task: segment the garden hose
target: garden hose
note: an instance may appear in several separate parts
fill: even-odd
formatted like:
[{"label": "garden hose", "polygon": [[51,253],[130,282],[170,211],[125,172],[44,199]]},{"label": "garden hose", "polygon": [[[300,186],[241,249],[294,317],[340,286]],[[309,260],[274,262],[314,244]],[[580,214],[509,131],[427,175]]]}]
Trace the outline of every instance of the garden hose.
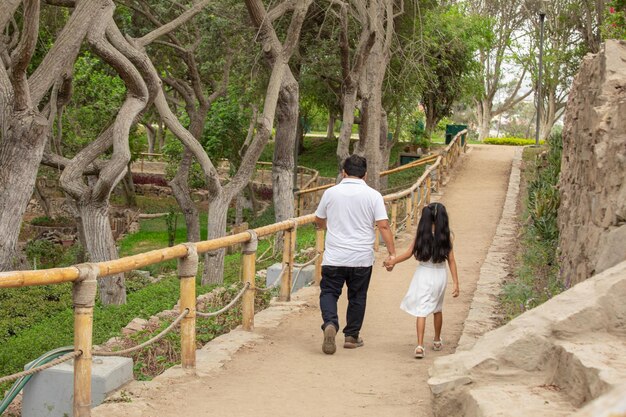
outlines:
[{"label": "garden hose", "polygon": [[[67,346],[52,350],[43,354],[31,363],[26,366],[25,370],[31,369],[35,367],[43,365],[61,356],[74,352],[74,346]],[[34,375],[29,375],[17,379],[7,393],[0,403],[0,415],[4,412],[30,379]]]}]

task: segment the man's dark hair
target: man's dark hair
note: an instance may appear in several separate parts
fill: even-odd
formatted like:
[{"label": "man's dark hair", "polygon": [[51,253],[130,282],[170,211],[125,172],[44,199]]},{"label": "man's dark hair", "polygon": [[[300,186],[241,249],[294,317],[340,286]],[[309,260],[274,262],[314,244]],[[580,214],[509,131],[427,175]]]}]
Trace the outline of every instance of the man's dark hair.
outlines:
[{"label": "man's dark hair", "polygon": [[362,178],[365,176],[367,169],[367,163],[365,158],[357,155],[352,155],[346,159],[343,164],[343,169],[347,175],[355,177]]}]

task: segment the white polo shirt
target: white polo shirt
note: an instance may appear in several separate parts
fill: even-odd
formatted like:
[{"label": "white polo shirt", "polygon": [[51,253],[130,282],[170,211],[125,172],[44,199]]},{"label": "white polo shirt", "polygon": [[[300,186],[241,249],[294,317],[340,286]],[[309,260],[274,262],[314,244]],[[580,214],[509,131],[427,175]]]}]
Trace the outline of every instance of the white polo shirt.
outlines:
[{"label": "white polo shirt", "polygon": [[327,219],[327,231],[322,265],[357,267],[368,267],[373,265],[374,259],[375,222],[388,219],[383,198],[380,193],[366,184],[364,180],[353,178],[345,178],[337,185],[325,190],[315,214],[318,218]]}]

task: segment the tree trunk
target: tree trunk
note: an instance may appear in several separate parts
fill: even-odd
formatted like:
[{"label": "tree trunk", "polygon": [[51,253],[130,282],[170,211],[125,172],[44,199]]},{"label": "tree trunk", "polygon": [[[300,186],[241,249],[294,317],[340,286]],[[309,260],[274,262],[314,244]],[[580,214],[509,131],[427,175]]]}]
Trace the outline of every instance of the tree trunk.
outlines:
[{"label": "tree trunk", "polygon": [[45,216],[49,217],[53,217],[48,200],[44,192],[41,188],[37,181],[35,181],[34,195],[37,199],[41,206],[44,212]]},{"label": "tree trunk", "polygon": [[[80,202],[78,206],[79,220],[79,226],[81,230],[81,235],[84,236],[86,249],[90,256],[90,262],[98,262],[118,259],[118,254],[111,228],[108,215],[108,202],[98,202],[89,201],[85,202]],[[98,284],[101,302],[105,305],[114,304],[118,305],[126,303],[126,295],[124,273],[98,279]]]},{"label": "tree trunk", "polygon": [[[381,161],[381,171],[388,169],[389,165],[389,160],[394,141],[388,139],[388,120],[386,112],[383,109],[380,125],[379,150]],[[380,178],[380,184],[381,190],[386,190],[388,187],[388,176]]]},{"label": "tree trunk", "polygon": [[[367,183],[373,188],[380,190],[380,174],[382,165],[380,151],[381,120],[383,116],[382,97],[382,88],[389,57],[390,39],[393,30],[391,22],[392,16],[388,15],[390,3],[386,1],[379,1],[370,3],[369,10],[374,21],[373,25],[375,30],[379,31],[381,36],[377,36],[371,49],[365,67],[365,73],[361,80],[359,91],[363,102],[362,114],[365,116],[361,123],[366,125],[362,128],[365,135],[359,141],[364,145],[364,151],[367,162]],[[385,38],[381,35],[385,32]]]},{"label": "tree trunk", "polygon": [[163,149],[165,145],[166,139],[166,128],[161,120],[159,120],[158,127],[156,134],[156,138],[158,143],[160,153],[161,152],[163,152]]},{"label": "tree trunk", "polygon": [[148,144],[148,153],[154,153],[155,148],[156,136],[157,136],[155,130],[150,124],[149,122],[143,124],[146,129],[146,133]]},{"label": "tree trunk", "polygon": [[188,179],[189,172],[193,159],[192,153],[186,146],[177,172],[175,176],[169,183],[170,187],[172,188],[173,194],[184,216],[187,230],[187,241],[192,242],[200,241],[200,222],[198,209],[191,197],[190,189]]},{"label": "tree trunk", "polygon": [[350,156],[350,143],[354,121],[354,114],[356,106],[357,91],[357,87],[355,84],[346,86],[346,90],[343,96],[343,114],[342,123],[338,140],[337,150],[338,174],[340,177],[341,173],[341,166],[344,160]]},{"label": "tree trunk", "polygon": [[251,181],[247,186],[247,189],[250,196],[250,200],[252,208],[252,216],[255,220],[256,219],[258,214],[258,203],[255,194],[253,184]]},{"label": "tree trunk", "polygon": [[436,114],[434,110],[435,103],[430,99],[426,99],[425,104],[425,122],[424,135],[430,140],[432,136],[433,131],[434,131],[438,121]]},{"label": "tree trunk", "polygon": [[[226,231],[227,215],[228,208],[230,204],[230,198],[224,193],[222,193],[209,202],[208,217],[208,240],[215,239],[224,236]],[[205,255],[205,260],[202,281],[202,285],[219,284],[223,283],[225,248],[220,250],[209,252]]]},{"label": "tree trunk", "polygon": [[299,114],[297,120],[297,126],[295,136],[296,134],[297,144],[297,151],[298,155],[302,155],[303,154],[305,150],[304,141],[305,136],[304,127],[302,123],[300,122],[302,114]]},{"label": "tree trunk", "polygon": [[276,110],[277,126],[272,169],[273,195],[276,223],[294,216],[293,188],[298,185],[293,183],[294,179],[294,151],[296,144],[296,134],[299,123],[298,118],[299,86],[290,70],[286,70],[280,91]]},{"label": "tree trunk", "polygon": [[235,225],[239,225],[244,222],[243,221],[243,206],[245,202],[245,197],[243,193],[239,193],[236,198],[235,217]]},{"label": "tree trunk", "polygon": [[491,124],[492,116],[491,106],[489,100],[485,98],[478,103],[477,108],[477,119],[478,124],[479,136],[478,140],[482,141],[489,137],[490,133]]},{"label": "tree trunk", "polygon": [[35,111],[27,111],[19,114],[14,114],[10,121],[10,125],[0,143],[0,237],[0,271],[7,271],[22,267],[17,249],[17,243],[23,216],[32,195],[40,162],[42,158],[48,133],[48,121]]},{"label": "tree trunk", "polygon": [[122,182],[123,190],[126,202],[127,207],[136,207],[137,203],[134,183],[133,181],[131,169],[129,164],[126,174]]},{"label": "tree trunk", "polygon": [[336,119],[336,117],[334,113],[330,112],[329,115],[329,120],[328,125],[326,138],[329,139],[333,139],[334,137],[334,130]]}]

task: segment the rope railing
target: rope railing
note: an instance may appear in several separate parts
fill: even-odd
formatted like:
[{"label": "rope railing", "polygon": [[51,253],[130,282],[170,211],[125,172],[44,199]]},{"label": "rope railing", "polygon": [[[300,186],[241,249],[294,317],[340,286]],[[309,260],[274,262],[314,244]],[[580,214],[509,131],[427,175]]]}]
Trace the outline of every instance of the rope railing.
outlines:
[{"label": "rope railing", "polygon": [[189,309],[185,309],[183,312],[178,315],[174,321],[158,334],[146,341],[138,345],[123,350],[115,351],[92,351],[92,355],[105,357],[108,356],[122,356],[130,354],[139,351],[148,346],[157,342],[162,339],[175,328],[179,325],[179,323],[190,313]]},{"label": "rope railing", "polygon": [[263,293],[264,292],[269,292],[273,290],[281,285],[281,281],[283,277],[287,270],[287,266],[283,266],[279,275],[275,281],[269,286],[265,287],[257,287],[256,286],[255,291]]},{"label": "rope railing", "polygon": [[[26,371],[0,378],[0,383],[11,381],[40,371],[74,358],[74,417],[89,417],[91,400],[91,354],[98,356],[115,356],[129,354],[156,342],[180,325],[181,351],[181,364],[183,368],[195,368],[196,340],[196,317],[214,317],[227,311],[240,301],[242,306],[242,328],[249,331],[253,330],[255,294],[267,292],[280,287],[279,301],[290,301],[292,291],[304,267],[315,264],[315,282],[319,284],[324,247],[324,230],[316,230],[316,255],[304,264],[295,264],[296,235],[298,227],[313,223],[316,215],[310,214],[215,239],[192,243],[186,243],[108,261],[35,271],[13,271],[0,273],[0,288],[46,285],[72,282],[74,286],[74,352],[39,367]],[[104,277],[137,269],[174,259],[179,261],[180,295],[180,313],[168,327],[144,343],[127,349],[113,352],[92,351],[93,313],[98,279]],[[200,254],[242,244],[242,265],[243,287],[227,305],[215,312],[196,312],[196,278],[198,271],[198,258]],[[419,164],[432,163],[410,188],[384,196],[385,202],[391,205],[391,222],[394,234],[400,229],[416,224],[420,208],[429,203],[432,191],[438,189],[463,150],[460,144],[460,136],[468,131],[458,133],[450,144],[435,159],[423,158]],[[255,286],[256,266],[256,256],[259,238],[276,235],[283,232],[283,267],[275,283],[268,287],[260,288]],[[401,201],[405,204],[400,211],[405,217],[398,223],[398,205]],[[406,169],[419,166],[417,160]],[[374,249],[380,244],[378,232]],[[329,187],[315,187],[319,190]]]},{"label": "rope railing", "polygon": [[311,265],[317,261],[320,257],[320,253],[317,253],[312,259],[303,264],[294,264],[294,268],[298,268],[298,271],[294,279],[292,287],[291,292],[293,292],[297,282],[300,274],[304,268]]},{"label": "rope railing", "polygon": [[209,318],[217,316],[233,308],[240,299],[249,288],[251,284],[246,283],[242,289],[238,293],[228,304],[219,310],[212,312],[202,312],[196,311],[196,316],[204,318]]},{"label": "rope railing", "polygon": [[83,353],[80,351],[74,351],[74,352],[64,355],[43,365],[30,369],[10,375],[6,376],[0,378],[0,384],[13,381],[25,377],[30,376],[68,361],[73,359],[81,355]]}]

